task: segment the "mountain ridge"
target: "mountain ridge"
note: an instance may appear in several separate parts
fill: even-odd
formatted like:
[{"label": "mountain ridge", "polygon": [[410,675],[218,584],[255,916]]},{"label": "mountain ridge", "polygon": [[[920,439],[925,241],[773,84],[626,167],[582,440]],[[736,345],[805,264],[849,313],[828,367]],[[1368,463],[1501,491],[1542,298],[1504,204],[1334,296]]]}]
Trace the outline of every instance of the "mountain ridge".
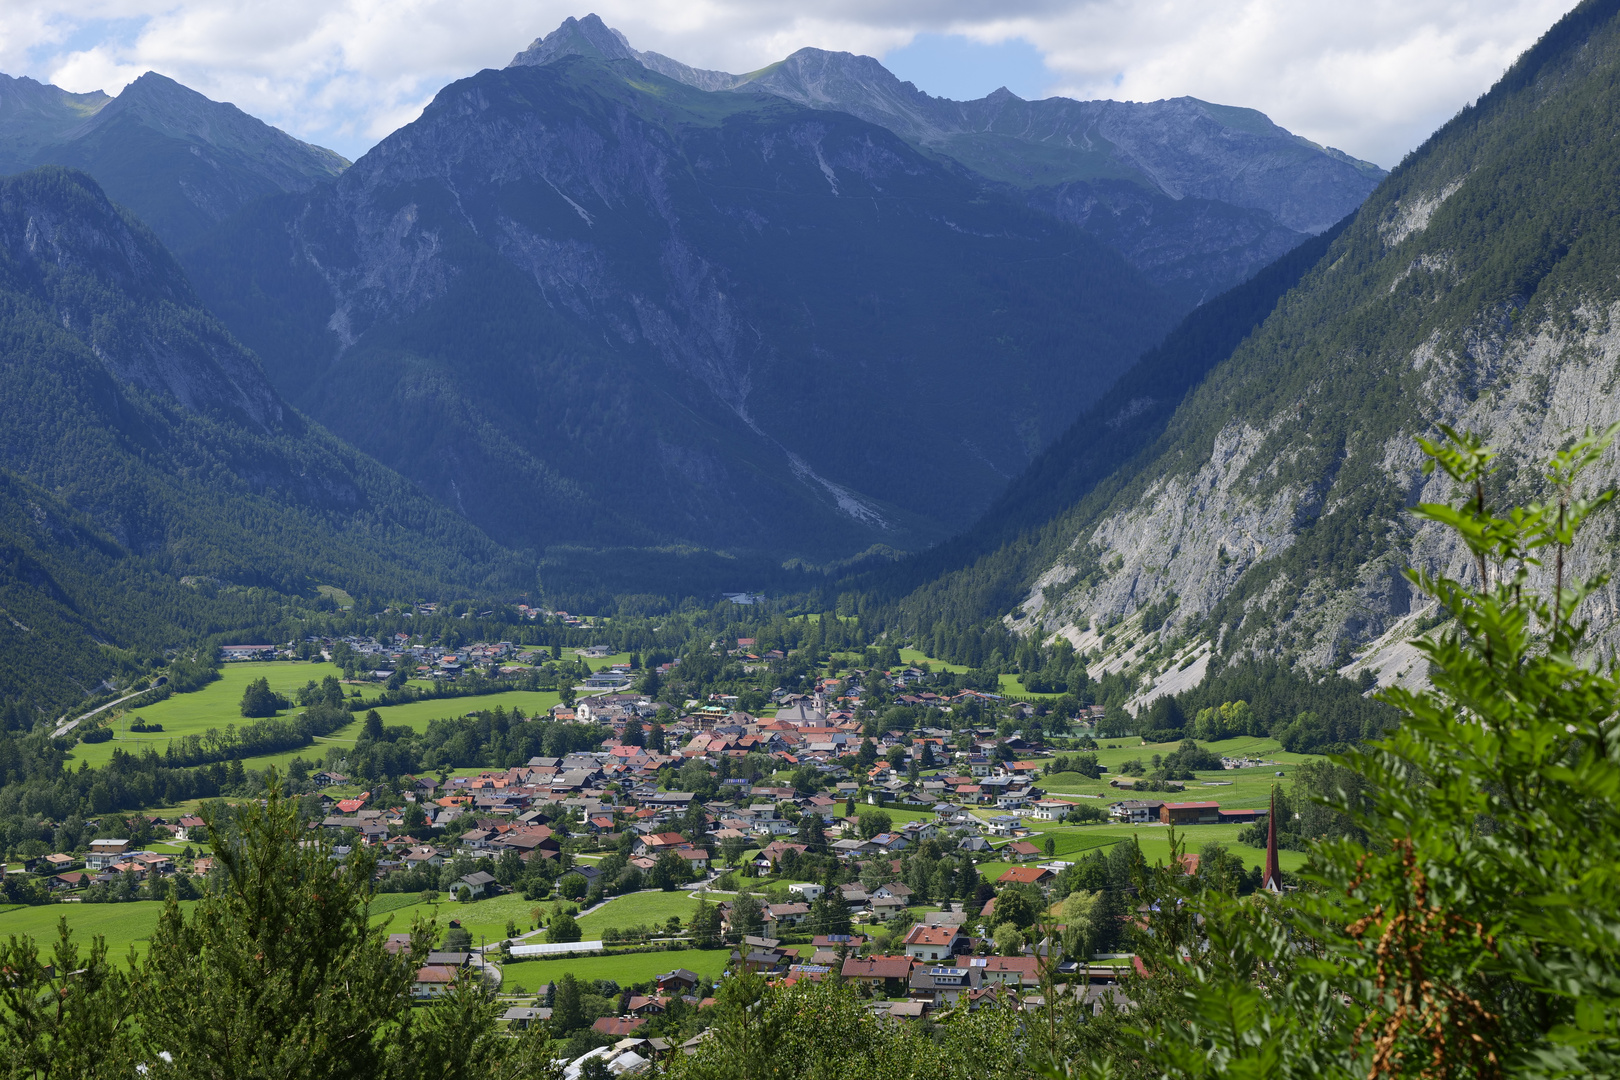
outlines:
[{"label": "mountain ridge", "polygon": [[[318,582],[380,595],[495,581],[520,587],[533,580],[499,546],[395,476],[291,410],[269,383],[255,358],[201,307],[179,267],[148,228],[111,201],[85,173],[47,167],[0,180],[0,431],[0,474],[12,478],[0,506],[0,547],[17,555],[0,576],[12,606],[26,601],[78,644],[74,666],[107,671],[113,655],[95,659],[100,640],[123,649],[158,650],[201,635],[275,622],[281,604],[311,597]],[[227,596],[217,604],[183,583],[206,581]],[[40,692],[55,699],[72,688],[58,678]]]},{"label": "mountain ridge", "polygon": [[59,165],[87,171],[118,202],[130,208],[174,250],[184,248],[249,203],[267,195],[303,190],[337,176],[349,163],[338,154],[301,141],[227,103],[220,103],[150,70],[127,85],[115,98],[101,92],[74,95],[50,85],[0,75],[0,176],[44,165]]},{"label": "mountain ridge", "polygon": [[1344,218],[1384,174],[1382,169],[1280,129],[1257,110],[1181,98],[1148,103],[1052,99],[1024,101],[1004,89],[968,103],[933,97],[898,79],[874,58],[807,47],[745,76],[697,69],[658,54],[635,50],[623,34],[590,15],[569,20],[516,55],[509,66],[543,66],[570,54],[635,63],[703,91],[768,94],[811,108],[846,112],[894,132],[918,148],[960,164],[1038,209],[1092,232],[1125,255],[1134,266],[1192,306],[1236,284],[1313,234]]},{"label": "mountain ridge", "polygon": [[[599,543],[675,543],[827,560],[880,543],[914,547],[945,534],[1068,422],[1068,408],[1096,394],[1170,323],[1175,306],[1104,245],[921,154],[882,127],[760,95],[706,94],[627,61],[573,53],[549,63],[485,71],[447,87],[416,122],[387,138],[332,185],[265,205],[186,259],[212,307],[254,347],[296,402],[513,545]],[[601,466],[613,472],[661,477],[658,483],[610,479]]]}]

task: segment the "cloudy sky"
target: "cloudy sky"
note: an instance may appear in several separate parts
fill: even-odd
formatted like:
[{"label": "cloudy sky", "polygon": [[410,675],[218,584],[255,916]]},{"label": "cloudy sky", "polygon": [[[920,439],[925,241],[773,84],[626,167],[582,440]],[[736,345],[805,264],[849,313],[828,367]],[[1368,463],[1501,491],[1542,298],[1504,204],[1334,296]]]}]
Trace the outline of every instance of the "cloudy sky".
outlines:
[{"label": "cloudy sky", "polygon": [[777,0],[596,0],[585,6],[548,0],[75,0],[70,13],[59,0],[0,0],[0,70],[79,90],[115,91],[146,70],[155,70],[352,158],[416,115],[441,85],[485,67],[497,66],[566,17],[595,11],[639,48],[657,51],[700,67],[749,72],[805,46],[872,54],[931,94],[960,98],[979,97],[1003,84],[1023,95],[1148,100],[1183,95],[1260,109],[1289,129],[1388,168],[1463,104],[1487,89],[1515,57],[1573,5],[1573,0],[1141,0],[831,0],[792,4]]}]

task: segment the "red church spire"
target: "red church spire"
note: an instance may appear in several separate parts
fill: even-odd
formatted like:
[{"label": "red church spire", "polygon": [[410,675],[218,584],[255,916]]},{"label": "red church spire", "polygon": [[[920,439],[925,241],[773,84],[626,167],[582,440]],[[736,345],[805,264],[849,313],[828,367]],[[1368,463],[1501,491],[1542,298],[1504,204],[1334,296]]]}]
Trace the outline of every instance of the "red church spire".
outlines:
[{"label": "red church spire", "polygon": [[1282,882],[1277,842],[1277,831],[1275,790],[1273,788],[1268,816],[1268,826],[1265,865],[1261,888],[1274,892],[1282,892]]}]

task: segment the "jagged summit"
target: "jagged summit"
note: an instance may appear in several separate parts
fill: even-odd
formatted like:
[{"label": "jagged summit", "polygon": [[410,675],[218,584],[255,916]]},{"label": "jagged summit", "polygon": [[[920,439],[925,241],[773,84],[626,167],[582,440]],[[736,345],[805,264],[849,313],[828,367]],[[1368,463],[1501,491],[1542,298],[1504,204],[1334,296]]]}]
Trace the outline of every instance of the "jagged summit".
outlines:
[{"label": "jagged summit", "polygon": [[538,66],[550,63],[563,56],[580,55],[608,60],[640,60],[640,56],[630,46],[627,39],[622,33],[607,26],[596,14],[592,13],[579,20],[570,16],[554,31],[536,40],[528,47],[514,56],[508,67]]},{"label": "jagged summit", "polygon": [[14,78],[0,73],[0,173],[7,173],[26,168],[41,149],[63,138],[65,134],[99,112],[113,99],[102,91],[80,94],[72,93],[50,84],[44,84],[27,77]]},{"label": "jagged summit", "polygon": [[[1323,147],[1278,126],[1257,110],[1182,97],[1150,102],[1082,101],[1058,96],[1029,102],[1004,87],[969,102],[935,97],[900,79],[871,56],[807,47],[751,73],[740,75],[694,68],[664,56],[636,51],[625,36],[594,15],[568,20],[513,59],[513,65],[542,65],[568,55],[638,62],[650,70],[702,90],[767,93],[807,107],[844,112],[886,128],[917,146],[943,153],[992,180],[1030,190],[1042,209],[1086,227],[1102,203],[1108,218],[1098,225],[1108,229],[1161,212],[1138,206],[1144,192],[1174,200],[1206,200],[1268,215],[1270,220],[1237,220],[1217,209],[1219,221],[1201,219],[1176,229],[1178,235],[1220,236],[1246,252],[1239,275],[1196,286],[1207,297],[1211,285],[1228,286],[1310,234],[1321,232],[1356,207],[1386,173],[1378,166]],[[1142,239],[1142,260],[1164,257],[1165,244]],[[1185,270],[1166,266],[1159,272],[1167,284]]]}]

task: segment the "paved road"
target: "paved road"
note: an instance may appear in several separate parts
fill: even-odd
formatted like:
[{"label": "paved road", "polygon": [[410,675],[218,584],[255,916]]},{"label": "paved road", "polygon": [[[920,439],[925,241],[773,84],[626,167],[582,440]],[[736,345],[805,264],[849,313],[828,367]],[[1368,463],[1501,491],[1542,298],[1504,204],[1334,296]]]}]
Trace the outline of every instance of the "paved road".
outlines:
[{"label": "paved road", "polygon": [[59,726],[53,733],[52,738],[59,737],[71,731],[83,721],[133,698],[138,697],[167,682],[166,678],[152,685],[103,705]]}]

